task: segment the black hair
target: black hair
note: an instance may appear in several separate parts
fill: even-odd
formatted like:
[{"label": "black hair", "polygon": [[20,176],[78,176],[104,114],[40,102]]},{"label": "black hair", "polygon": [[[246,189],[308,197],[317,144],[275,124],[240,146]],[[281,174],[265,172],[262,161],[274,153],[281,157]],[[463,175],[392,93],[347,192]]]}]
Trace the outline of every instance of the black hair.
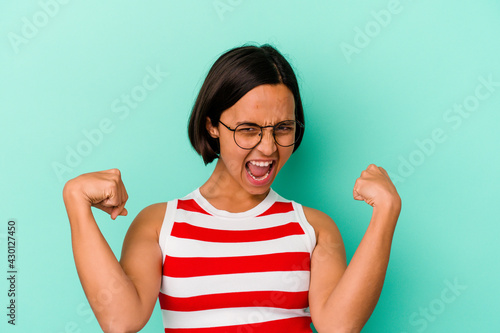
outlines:
[{"label": "black hair", "polygon": [[[209,118],[213,126],[217,126],[222,112],[231,107],[247,93],[255,87],[266,84],[284,84],[292,92],[295,103],[295,119],[305,125],[303,110],[298,84],[294,71],[286,59],[272,46],[266,44],[261,46],[243,46],[231,49],[220,56],[215,62],[209,71],[196,100],[189,119],[188,132],[190,141],[195,150],[202,156],[205,164],[211,163],[214,159],[218,158],[219,150],[219,142],[209,134],[206,128],[207,117]],[[299,147],[305,129],[296,132],[297,140],[293,152]]]}]

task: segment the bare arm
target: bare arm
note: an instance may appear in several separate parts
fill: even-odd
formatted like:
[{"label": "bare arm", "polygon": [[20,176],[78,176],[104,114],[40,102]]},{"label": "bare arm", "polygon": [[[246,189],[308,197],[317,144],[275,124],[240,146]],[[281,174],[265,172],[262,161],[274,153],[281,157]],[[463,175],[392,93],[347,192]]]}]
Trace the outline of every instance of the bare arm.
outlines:
[{"label": "bare arm", "polygon": [[316,229],[318,237],[317,244],[312,256],[310,296],[310,307],[313,322],[318,332],[360,332],[372,313],[378,301],[383,285],[388,264],[393,235],[401,206],[401,201],[385,170],[371,164],[357,181],[354,190],[354,199],[363,200],[373,206],[372,218],[365,234],[348,267],[346,268],[344,247],[339,231],[331,219],[323,213],[310,209],[305,210],[307,217]]},{"label": "bare arm", "polygon": [[161,282],[161,253],[158,243],[158,226],[161,222],[166,205],[159,204],[148,207],[139,214],[130,227],[124,242],[121,263],[116,258],[100,231],[92,214],[91,206],[97,207],[109,213],[114,220],[119,215],[126,215],[125,203],[128,197],[117,169],[82,175],[69,181],[63,191],[63,195],[71,227],[73,252],[76,266],[82,286],[99,323],[104,332],[136,332],[144,326],[152,313]]}]

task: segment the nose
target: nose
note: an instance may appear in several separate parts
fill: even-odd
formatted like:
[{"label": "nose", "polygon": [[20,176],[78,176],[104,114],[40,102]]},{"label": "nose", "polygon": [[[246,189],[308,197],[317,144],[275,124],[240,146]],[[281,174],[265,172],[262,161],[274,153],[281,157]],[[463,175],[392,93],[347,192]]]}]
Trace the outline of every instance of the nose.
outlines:
[{"label": "nose", "polygon": [[261,151],[264,155],[269,156],[273,154],[277,149],[277,145],[274,138],[273,133],[273,129],[271,128],[263,128],[262,131],[262,138],[260,142],[256,147],[259,151]]}]

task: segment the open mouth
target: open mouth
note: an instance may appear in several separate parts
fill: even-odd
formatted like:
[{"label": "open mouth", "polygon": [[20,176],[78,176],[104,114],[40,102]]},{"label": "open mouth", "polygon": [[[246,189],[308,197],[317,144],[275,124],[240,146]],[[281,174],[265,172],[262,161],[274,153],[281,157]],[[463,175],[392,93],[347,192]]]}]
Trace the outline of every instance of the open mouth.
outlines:
[{"label": "open mouth", "polygon": [[247,174],[257,183],[262,183],[267,181],[274,167],[275,162],[271,161],[248,161],[246,165]]}]

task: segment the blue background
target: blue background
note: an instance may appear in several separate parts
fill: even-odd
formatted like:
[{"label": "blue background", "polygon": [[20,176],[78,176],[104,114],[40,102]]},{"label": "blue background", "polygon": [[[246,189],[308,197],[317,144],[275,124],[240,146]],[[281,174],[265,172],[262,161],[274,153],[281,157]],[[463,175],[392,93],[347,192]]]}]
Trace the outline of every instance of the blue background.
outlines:
[{"label": "blue background", "polygon": [[[190,111],[207,70],[222,52],[245,43],[272,43],[287,57],[298,74],[306,115],[307,130],[302,145],[282,171],[273,188],[283,196],[327,212],[340,228],[350,260],[368,225],[372,208],[352,199],[352,186],[362,170],[372,162],[388,169],[403,199],[403,209],[395,235],[390,263],[381,299],[363,332],[497,332],[500,328],[498,241],[500,230],[498,211],[500,120],[500,2],[491,0],[461,1],[289,1],[240,0],[120,2],[43,0],[39,1],[5,1],[0,4],[0,171],[0,269],[7,271],[7,221],[17,220],[18,309],[16,326],[7,325],[7,279],[0,279],[1,330],[11,332],[94,332],[99,330],[78,280],[72,257],[69,226],[61,195],[64,182],[82,173],[116,167],[121,170],[130,196],[128,204],[129,216],[112,222],[104,213],[96,212],[100,227],[118,257],[129,222],[145,206],[185,195],[206,181],[214,165],[205,167],[188,143],[186,127]],[[143,332],[159,332],[163,329],[158,306]]]}]

